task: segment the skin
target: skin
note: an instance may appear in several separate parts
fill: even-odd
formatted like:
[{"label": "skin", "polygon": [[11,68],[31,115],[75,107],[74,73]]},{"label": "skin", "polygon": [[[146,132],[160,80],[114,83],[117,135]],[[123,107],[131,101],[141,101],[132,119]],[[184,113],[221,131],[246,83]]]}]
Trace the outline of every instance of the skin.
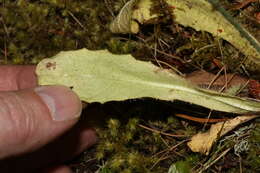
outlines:
[{"label": "skin", "polygon": [[[62,163],[76,156],[87,148],[96,143],[97,139],[95,132],[92,128],[86,127],[85,123],[78,122],[82,106],[78,96],[68,88],[63,86],[48,86],[39,88],[37,85],[37,78],[35,75],[35,66],[0,66],[0,168],[1,172],[24,172],[28,173],[33,172],[58,173],[68,173],[72,172],[70,168]],[[55,102],[56,113],[59,112],[59,119],[54,119],[53,113],[47,103],[41,96],[42,90],[50,95],[54,98],[59,98],[60,102]]]}]

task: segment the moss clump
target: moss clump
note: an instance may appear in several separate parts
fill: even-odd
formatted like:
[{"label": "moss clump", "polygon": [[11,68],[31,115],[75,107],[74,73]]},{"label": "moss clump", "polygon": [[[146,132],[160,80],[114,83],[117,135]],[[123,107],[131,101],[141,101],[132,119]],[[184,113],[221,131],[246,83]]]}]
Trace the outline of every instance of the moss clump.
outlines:
[{"label": "moss clump", "polygon": [[129,54],[133,52],[138,46],[138,44],[136,42],[129,39],[122,39],[114,37],[111,37],[106,43],[107,48],[110,52],[120,54]]},{"label": "moss clump", "polygon": [[102,0],[92,1],[74,1],[52,0],[44,0],[34,1],[21,0],[17,1],[4,1],[0,2],[0,7],[1,25],[5,26],[0,28],[0,40],[0,49],[7,51],[7,57],[4,63],[21,64],[36,63],[43,58],[52,56],[60,51],[75,49],[86,47],[90,49],[97,49],[104,48],[105,42],[110,36],[107,26],[112,19],[112,15],[108,11],[106,4]]},{"label": "moss clump", "polygon": [[260,122],[258,121],[255,126],[253,132],[252,130],[252,135],[250,136],[249,141],[250,146],[249,151],[246,157],[246,159],[243,159],[243,162],[245,166],[246,167],[256,171],[257,172],[259,172],[260,170]]},{"label": "moss clump", "polygon": [[[138,118],[130,118],[126,124],[121,124],[119,120],[115,119],[110,119],[108,122],[107,129],[100,129],[99,132],[100,142],[97,147],[96,158],[101,161],[99,162],[104,164],[101,169],[107,170],[114,173],[130,172],[141,173],[151,172],[162,173],[167,171],[172,163],[180,159],[183,159],[189,152],[185,149],[176,149],[175,152],[178,152],[179,156],[169,149],[169,147],[178,144],[183,138],[179,140],[174,138],[161,135],[157,132],[153,132],[143,128],[140,125],[142,121]],[[165,121],[150,121],[148,125],[160,131],[166,131],[170,132],[172,129],[176,128],[176,124],[179,124],[178,120],[173,118],[174,117],[170,117]],[[190,161],[193,159],[189,159]]]},{"label": "moss clump", "polygon": [[[134,118],[129,120],[129,121],[125,127],[122,126],[118,120],[114,119],[110,119],[108,123],[108,131],[102,131],[102,133],[99,133],[102,141],[97,147],[96,157],[100,160],[105,159],[105,168],[110,170],[112,172],[148,172],[149,165],[153,163],[152,159],[142,154],[141,149],[139,145],[145,142],[139,139],[144,137],[142,136],[137,136],[141,134],[138,129],[138,124],[139,120]],[[131,147],[135,147],[132,150]]]}]

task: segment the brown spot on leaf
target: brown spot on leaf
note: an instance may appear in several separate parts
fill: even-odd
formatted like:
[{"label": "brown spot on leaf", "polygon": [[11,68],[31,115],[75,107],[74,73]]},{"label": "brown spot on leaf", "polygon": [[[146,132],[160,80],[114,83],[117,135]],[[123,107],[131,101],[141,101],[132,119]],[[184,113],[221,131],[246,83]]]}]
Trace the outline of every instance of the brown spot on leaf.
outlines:
[{"label": "brown spot on leaf", "polygon": [[222,33],[223,31],[223,29],[217,29],[217,30],[218,33]]},{"label": "brown spot on leaf", "polygon": [[55,70],[56,68],[56,62],[49,62],[46,64],[46,68],[49,70]]}]

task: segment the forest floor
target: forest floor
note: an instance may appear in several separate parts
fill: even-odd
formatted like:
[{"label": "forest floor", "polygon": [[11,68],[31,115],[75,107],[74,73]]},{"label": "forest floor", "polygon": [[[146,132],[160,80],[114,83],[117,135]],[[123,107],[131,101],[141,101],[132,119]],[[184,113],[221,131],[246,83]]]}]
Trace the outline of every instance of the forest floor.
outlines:
[{"label": "forest floor", "polygon": [[[54,55],[61,51],[85,48],[93,50],[106,49],[113,53],[120,54],[132,54],[136,59],[150,61],[163,68],[173,68],[184,77],[200,87],[223,91],[238,85],[246,84],[237,96],[260,99],[260,69],[249,67],[244,64],[245,56],[230,44],[224,40],[214,37],[209,33],[196,31],[191,28],[182,26],[166,17],[159,23],[142,26],[141,31],[136,34],[112,34],[109,30],[109,25],[128,0],[99,0],[73,1],[69,0],[9,1],[0,0],[0,64],[36,64],[41,60]],[[176,168],[177,172],[183,173],[188,172],[206,172],[210,173],[221,172],[260,172],[260,123],[259,119],[248,122],[240,126],[217,142],[213,147],[209,155],[204,155],[192,152],[186,144],[192,135],[208,130],[211,124],[206,118],[214,119],[234,117],[238,115],[212,111],[208,109],[178,101],[170,102],[161,101],[148,98],[143,98],[129,101],[90,104],[83,112],[81,121],[85,121],[97,129],[99,140],[98,144],[84,152],[77,158],[67,163],[73,168],[76,173],[130,173],[154,173],[166,173],[171,166]],[[260,0],[220,0],[221,5],[260,42]],[[229,75],[233,78],[227,86],[226,80]]]}]

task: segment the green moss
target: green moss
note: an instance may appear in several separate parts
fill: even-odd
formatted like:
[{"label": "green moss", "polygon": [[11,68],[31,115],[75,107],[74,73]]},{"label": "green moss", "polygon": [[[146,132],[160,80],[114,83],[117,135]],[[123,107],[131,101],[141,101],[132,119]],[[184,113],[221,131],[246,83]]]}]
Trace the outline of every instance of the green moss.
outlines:
[{"label": "green moss", "polygon": [[0,39],[0,48],[3,49],[6,44],[8,56],[8,63],[22,64],[29,63],[36,63],[42,59],[42,58],[52,56],[62,50],[78,49],[84,47],[91,49],[97,49],[104,48],[105,42],[108,38],[110,34],[107,28],[108,23],[112,20],[112,15],[109,15],[105,4],[101,0],[95,1],[74,1],[52,0],[28,1],[21,0],[17,1],[5,1],[1,3],[0,10],[0,14],[2,16],[2,21],[5,27],[4,28],[0,27],[0,37],[5,39]]},{"label": "green moss", "polygon": [[256,124],[249,141],[250,145],[250,149],[248,154],[244,160],[243,161],[244,164],[250,167],[250,169],[255,170],[256,172],[260,171],[260,122],[256,123]]},{"label": "green moss", "polygon": [[[187,156],[189,162],[195,161],[195,157],[188,157],[188,153],[186,149],[178,149],[179,156],[167,151],[168,147],[173,146],[179,143],[180,141],[176,139],[159,134],[159,133],[150,131],[141,127],[140,124],[142,124],[143,120],[136,118],[130,118],[127,123],[121,123],[116,119],[111,119],[108,121],[107,128],[103,129],[99,129],[98,135],[99,133],[100,142],[97,147],[96,153],[96,157],[100,160],[100,163],[105,163],[103,168],[112,172],[129,172],[144,173],[151,172],[162,173],[167,171],[172,163]],[[176,131],[173,129],[177,129],[180,124],[178,120],[172,117],[168,117],[167,120],[163,121],[158,120],[154,121],[150,121],[148,126],[158,130],[159,131],[168,132],[175,131],[173,133],[178,133],[181,131]],[[165,159],[160,159],[165,157]],[[113,135],[117,134],[117,136]]]},{"label": "green moss", "polygon": [[123,54],[127,54],[132,53],[134,49],[138,46],[136,43],[136,42],[126,39],[123,40],[119,38],[114,37],[113,39],[113,37],[109,39],[106,43],[108,50],[112,52],[113,53]]}]

